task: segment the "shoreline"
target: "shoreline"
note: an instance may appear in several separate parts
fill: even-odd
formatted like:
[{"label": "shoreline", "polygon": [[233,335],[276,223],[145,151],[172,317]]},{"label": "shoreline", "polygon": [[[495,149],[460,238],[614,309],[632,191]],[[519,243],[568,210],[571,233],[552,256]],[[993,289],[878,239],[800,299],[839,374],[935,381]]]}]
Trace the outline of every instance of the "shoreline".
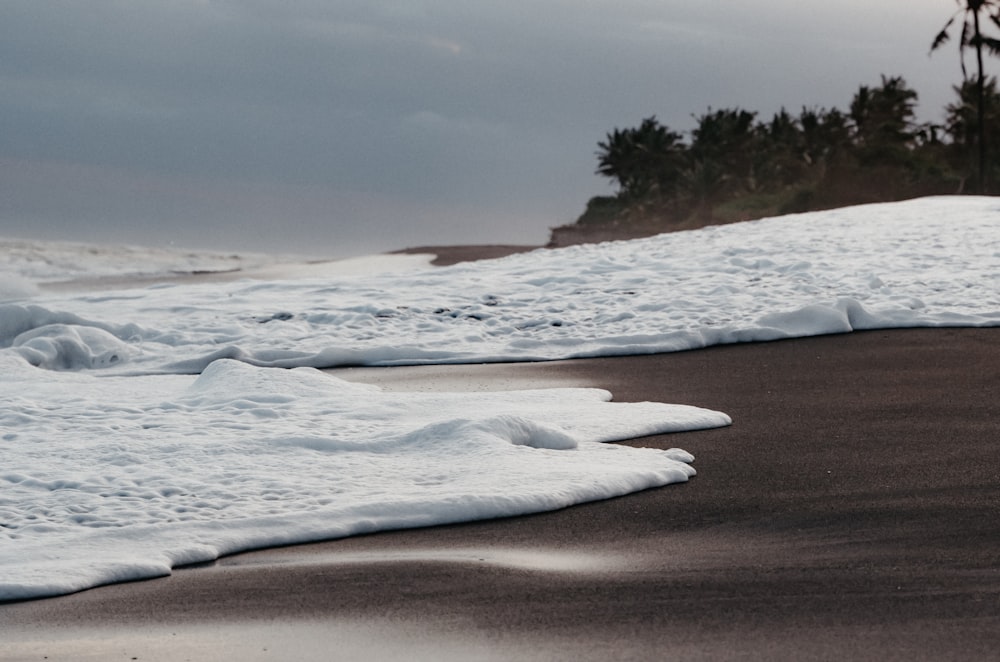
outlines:
[{"label": "shoreline", "polygon": [[349,369],[352,381],[380,381],[385,388],[519,388],[557,383],[606,388],[620,401],[652,400],[718,409],[733,416],[732,427],[633,440],[628,445],[684,448],[695,455],[698,475],[685,483],[538,515],[385,533],[235,555],[161,579],[107,586],[64,597],[0,605],[7,650],[0,659],[104,659],[121,653],[143,659],[259,659],[830,659],[985,660],[1000,648],[1000,574],[994,561],[1000,544],[1000,484],[995,446],[999,438],[994,388],[1000,369],[996,327],[886,330],[716,347],[677,353],[536,363]]},{"label": "shoreline", "polygon": [[501,244],[469,244],[467,245],[454,245],[410,247],[391,251],[387,254],[394,255],[430,254],[436,257],[430,262],[434,266],[449,266],[463,262],[500,258],[515,254],[548,248],[544,246]]},{"label": "shoreline", "polygon": [[319,277],[332,273],[336,275],[350,275],[369,271],[365,264],[377,265],[379,258],[388,258],[394,256],[433,256],[428,265],[435,267],[443,267],[465,262],[498,258],[545,248],[541,246],[484,244],[480,245],[433,246],[408,248],[373,254],[324,260],[311,259],[303,262],[279,263],[248,268],[239,267],[231,269],[187,272],[182,271],[147,275],[114,275],[41,282],[32,286],[45,293],[57,293],[144,288],[157,285],[223,283],[249,278],[274,278]]}]

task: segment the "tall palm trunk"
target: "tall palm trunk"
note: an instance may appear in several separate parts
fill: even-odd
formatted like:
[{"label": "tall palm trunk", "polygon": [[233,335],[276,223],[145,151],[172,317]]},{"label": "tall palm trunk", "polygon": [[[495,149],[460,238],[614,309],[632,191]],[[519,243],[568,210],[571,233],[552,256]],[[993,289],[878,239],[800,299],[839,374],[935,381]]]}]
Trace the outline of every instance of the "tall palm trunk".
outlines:
[{"label": "tall palm trunk", "polygon": [[975,47],[977,61],[976,100],[977,119],[976,124],[976,143],[978,141],[976,183],[977,192],[983,194],[987,192],[988,169],[987,165],[986,114],[985,77],[983,63],[983,51],[984,45],[993,55],[1000,55],[1000,39],[983,35],[980,17],[980,12],[986,10],[987,16],[996,26],[1000,28],[1000,0],[957,0],[960,9],[951,17],[932,42],[931,52],[949,40],[949,29],[961,14],[963,18],[959,48],[962,67],[963,81],[968,81],[964,58],[964,48]]},{"label": "tall palm trunk", "polygon": [[979,6],[976,7],[973,13],[974,23],[974,28],[977,62],[977,132],[978,154],[977,185],[979,194],[986,194],[986,152],[985,129],[985,109],[984,76],[982,49],[982,43],[979,16]]}]

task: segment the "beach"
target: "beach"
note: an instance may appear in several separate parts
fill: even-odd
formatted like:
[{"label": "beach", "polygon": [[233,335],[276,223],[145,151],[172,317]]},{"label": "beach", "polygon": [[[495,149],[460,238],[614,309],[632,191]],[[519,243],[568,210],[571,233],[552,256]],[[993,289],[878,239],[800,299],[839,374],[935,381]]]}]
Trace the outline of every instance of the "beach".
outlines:
[{"label": "beach", "polygon": [[1,660],[275,660],[279,659],[630,660],[989,660],[1000,650],[1000,468],[996,389],[1000,366],[998,329],[937,328],[885,330],[723,346],[686,352],[534,363],[337,370],[337,376],[403,389],[473,390],[573,384],[609,389],[617,400],[689,403],[726,412],[734,419],[731,427],[632,440],[629,445],[684,448],[694,454],[697,476],[684,483],[532,516],[384,533],[237,555],[147,581],[106,586],[63,597],[0,605]]}]

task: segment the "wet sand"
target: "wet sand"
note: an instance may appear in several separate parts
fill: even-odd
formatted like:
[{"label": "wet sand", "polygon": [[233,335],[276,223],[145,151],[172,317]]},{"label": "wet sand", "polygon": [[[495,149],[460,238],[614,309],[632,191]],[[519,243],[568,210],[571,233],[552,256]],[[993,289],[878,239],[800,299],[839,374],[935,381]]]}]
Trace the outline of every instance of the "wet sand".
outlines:
[{"label": "wet sand", "polygon": [[650,400],[692,404],[726,411],[735,420],[730,428],[639,439],[632,444],[684,448],[695,454],[698,474],[691,482],[534,516],[381,534],[245,554],[150,581],[104,587],[61,598],[0,605],[0,660],[353,660],[844,660],[996,660],[1000,640],[1000,329],[917,329],[872,332],[723,347],[673,354],[528,364],[349,370],[337,374],[394,388],[516,388],[573,384],[608,388],[618,400]]}]

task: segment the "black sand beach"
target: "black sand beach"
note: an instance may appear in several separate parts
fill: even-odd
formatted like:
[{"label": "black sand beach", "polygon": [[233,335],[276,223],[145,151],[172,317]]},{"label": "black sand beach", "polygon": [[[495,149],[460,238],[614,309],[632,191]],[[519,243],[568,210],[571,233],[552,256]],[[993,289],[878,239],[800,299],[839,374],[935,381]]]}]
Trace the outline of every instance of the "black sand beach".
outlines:
[{"label": "black sand beach", "polygon": [[204,567],[182,569],[167,578],[99,588],[67,597],[0,605],[0,659],[9,660],[416,660],[844,660],[1000,660],[1000,374],[1000,329],[918,329],[858,333],[658,355],[531,364],[356,370],[350,377],[408,388],[505,388],[568,383],[608,388],[618,400],[649,400],[694,404],[728,412],[735,422],[729,428],[634,440],[638,445],[685,448],[695,454],[698,476],[683,484],[534,516],[390,533],[239,555]]}]

